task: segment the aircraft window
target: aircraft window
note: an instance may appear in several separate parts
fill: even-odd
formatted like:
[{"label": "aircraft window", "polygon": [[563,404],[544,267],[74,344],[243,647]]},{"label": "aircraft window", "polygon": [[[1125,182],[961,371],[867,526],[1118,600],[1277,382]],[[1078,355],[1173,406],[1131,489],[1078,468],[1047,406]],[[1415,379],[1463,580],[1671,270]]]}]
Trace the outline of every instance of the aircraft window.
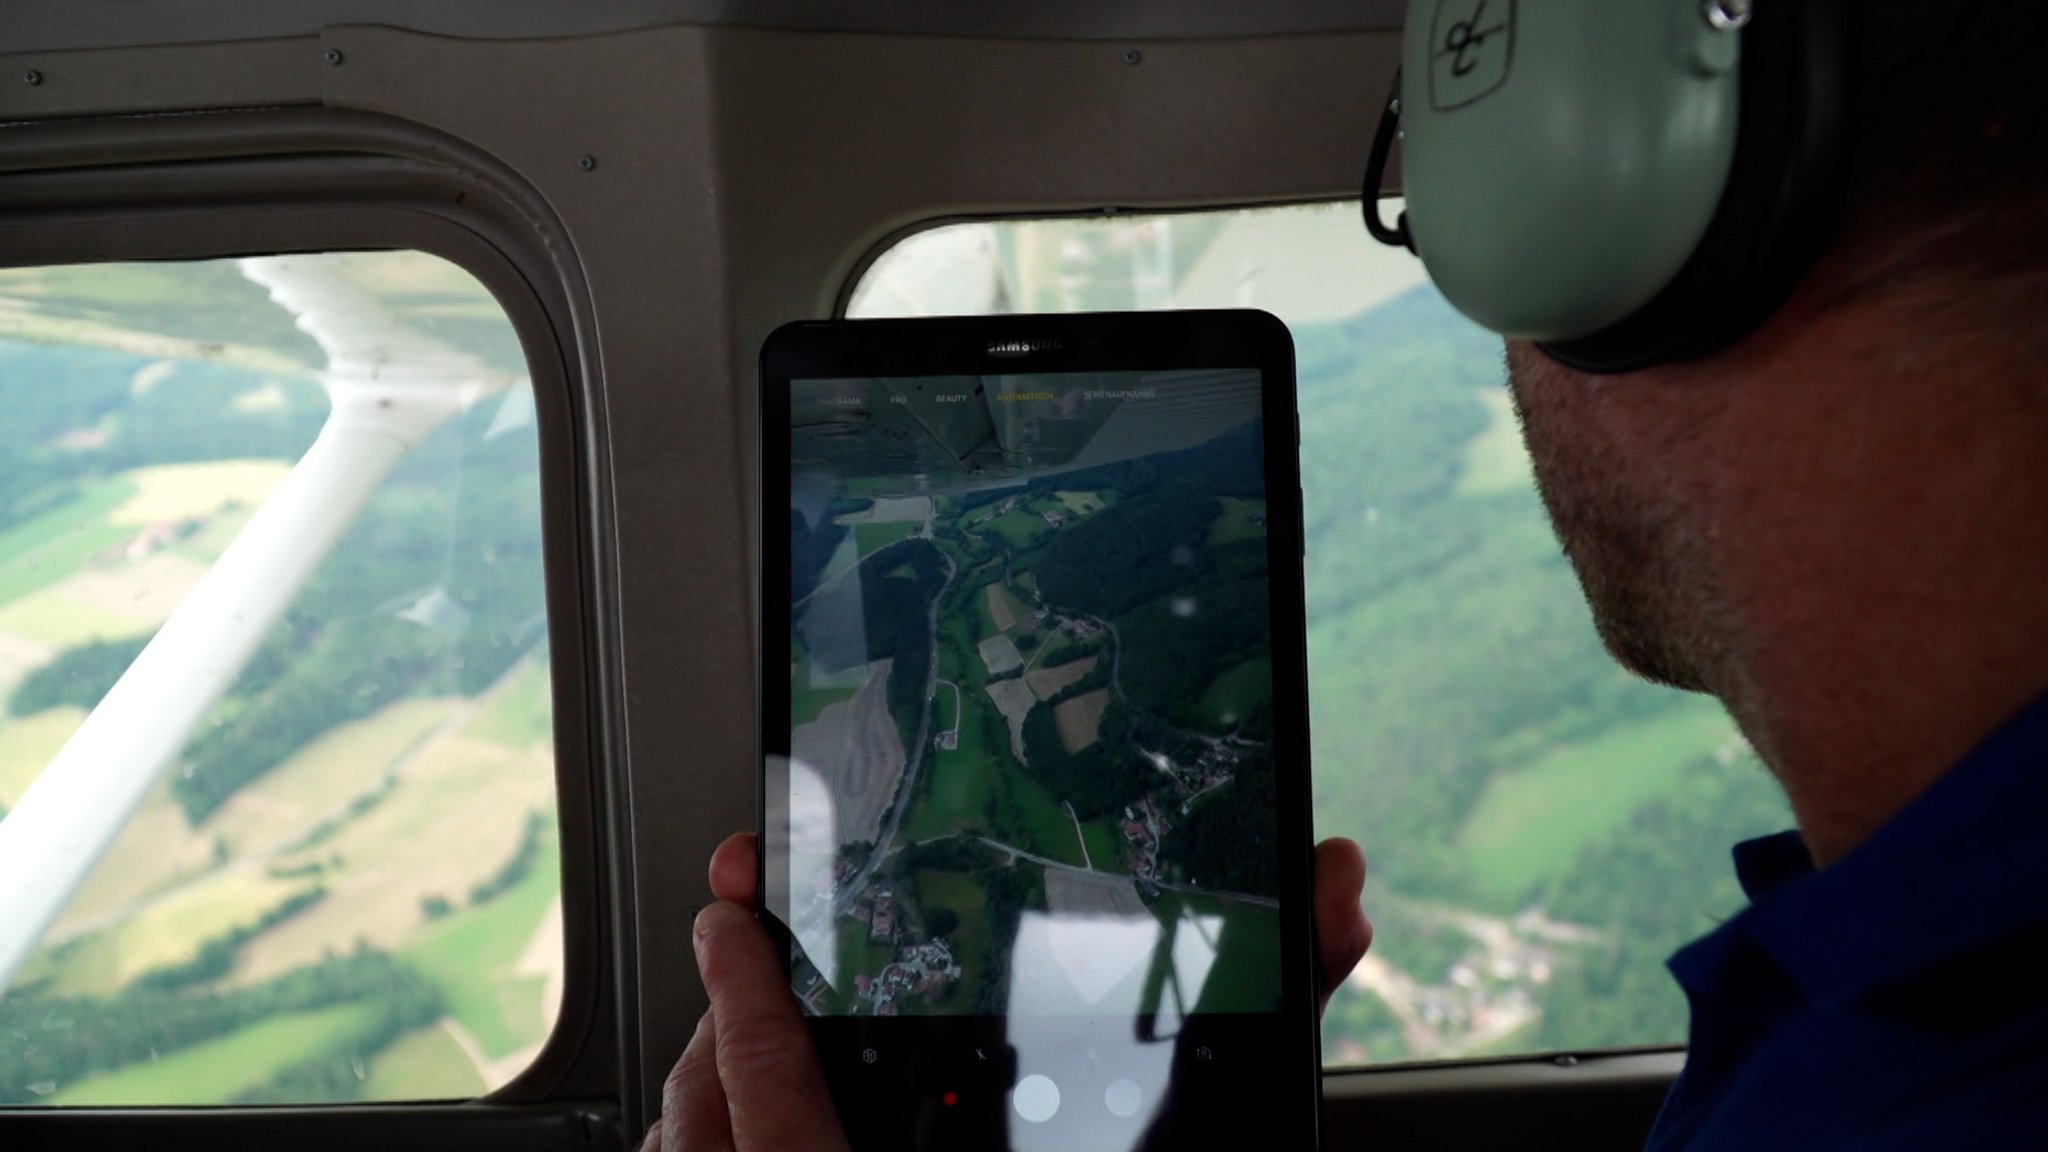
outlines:
[{"label": "aircraft window", "polygon": [[[553,1026],[563,965],[535,402],[514,328],[490,293],[461,268],[419,252],[378,252],[0,270],[0,809],[0,1106],[320,1103],[478,1096],[521,1071]],[[86,850],[72,891],[62,842],[89,840],[96,817],[119,829],[104,852]],[[45,897],[54,920],[42,931],[22,909]],[[118,825],[124,786],[140,804]]]},{"label": "aircraft window", "polygon": [[[1358,838],[1372,862],[1366,903],[1379,931],[1373,950],[1324,1020],[1325,1059],[1334,1065],[1462,1059],[1684,1043],[1687,1009],[1662,960],[1742,904],[1725,851],[1734,840],[1791,826],[1785,803],[1715,701],[1637,682],[1609,662],[1543,513],[1503,379],[1501,343],[1452,311],[1411,256],[1370,242],[1355,203],[1168,215],[957,223],[914,234],[882,254],[854,288],[849,316],[1252,306],[1276,313],[1292,328],[1299,362],[1316,830]],[[1208,689],[1221,699],[1232,690],[1226,675]]]}]

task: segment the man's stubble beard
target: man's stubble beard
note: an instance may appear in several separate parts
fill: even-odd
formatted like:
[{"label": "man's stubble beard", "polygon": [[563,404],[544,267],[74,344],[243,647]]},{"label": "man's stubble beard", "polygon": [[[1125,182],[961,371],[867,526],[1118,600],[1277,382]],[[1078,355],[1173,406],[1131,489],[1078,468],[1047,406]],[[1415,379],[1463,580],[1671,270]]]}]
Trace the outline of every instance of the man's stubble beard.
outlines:
[{"label": "man's stubble beard", "polygon": [[1579,580],[1599,634],[1610,654],[1626,669],[1650,681],[1690,691],[1716,692],[1729,632],[1705,548],[1708,527],[1698,521],[1701,509],[1688,507],[1664,460],[1637,459],[1591,418],[1603,389],[1630,387],[1630,381],[1587,378],[1549,359],[1530,345],[1510,343],[1507,358],[1511,397],[1533,462],[1538,490],[1565,553]]}]

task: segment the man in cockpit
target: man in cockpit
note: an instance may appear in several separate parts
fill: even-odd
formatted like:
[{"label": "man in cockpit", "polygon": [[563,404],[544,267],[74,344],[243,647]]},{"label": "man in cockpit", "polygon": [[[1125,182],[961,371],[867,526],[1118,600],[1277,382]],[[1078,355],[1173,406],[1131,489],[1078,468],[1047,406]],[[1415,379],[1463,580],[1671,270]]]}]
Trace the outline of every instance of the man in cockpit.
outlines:
[{"label": "man in cockpit", "polygon": [[[1651,1137],[1652,1149],[2048,1147],[2048,715],[2048,140],[2048,93],[2035,58],[2048,43],[2048,5],[2022,0],[1939,6],[1864,0],[1847,209],[1827,251],[1759,331],[1707,358],[1616,376],[1586,376],[1520,341],[1508,343],[1509,378],[1543,496],[1612,655],[1646,678],[1718,696],[1788,794],[1799,829],[1736,849],[1750,907],[1671,960],[1694,1009],[1689,1058]],[[652,1147],[812,1150],[842,1141],[796,1006],[752,914],[752,841],[735,837],[711,862],[719,903],[699,915],[695,946],[712,1007],[670,1079]],[[1338,840],[1319,849],[1316,906],[1325,980],[1341,980],[1371,940],[1357,901],[1365,866],[1355,847]]]}]

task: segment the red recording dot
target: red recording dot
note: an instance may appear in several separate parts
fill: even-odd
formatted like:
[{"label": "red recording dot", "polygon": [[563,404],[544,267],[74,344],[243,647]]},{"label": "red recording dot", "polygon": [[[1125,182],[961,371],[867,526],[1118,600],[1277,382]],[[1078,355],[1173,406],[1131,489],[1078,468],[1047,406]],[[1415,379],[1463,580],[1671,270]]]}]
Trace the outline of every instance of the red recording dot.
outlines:
[{"label": "red recording dot", "polygon": [[954,1092],[948,1091],[943,1094],[942,1099],[942,1103],[948,1107],[954,1106],[957,1102],[957,1096]]}]

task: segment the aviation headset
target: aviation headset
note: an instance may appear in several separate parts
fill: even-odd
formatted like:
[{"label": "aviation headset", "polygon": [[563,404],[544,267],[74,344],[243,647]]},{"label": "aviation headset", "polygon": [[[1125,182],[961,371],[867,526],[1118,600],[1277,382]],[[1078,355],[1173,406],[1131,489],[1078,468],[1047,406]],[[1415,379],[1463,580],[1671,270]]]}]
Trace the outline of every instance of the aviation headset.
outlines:
[{"label": "aviation headset", "polygon": [[[1613,374],[1710,355],[1748,336],[1779,308],[1824,249],[1839,212],[1845,164],[1850,0],[1761,0],[1667,0],[1409,0],[1402,63],[1366,172],[1365,214],[1374,237],[1416,251],[1450,303],[1483,326],[1510,337],[1533,340],[1554,359],[1584,371]],[[1390,228],[1375,204],[1395,136],[1400,136],[1407,211]]]}]

